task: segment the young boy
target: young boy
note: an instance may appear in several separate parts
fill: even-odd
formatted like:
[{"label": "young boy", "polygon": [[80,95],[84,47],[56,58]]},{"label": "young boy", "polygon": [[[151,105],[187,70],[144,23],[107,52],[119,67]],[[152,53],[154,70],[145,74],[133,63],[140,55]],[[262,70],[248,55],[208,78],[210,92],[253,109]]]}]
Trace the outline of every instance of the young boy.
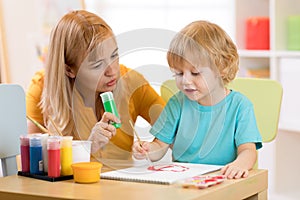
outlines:
[{"label": "young boy", "polygon": [[248,176],[248,172],[253,166],[257,160],[256,150],[262,147],[262,140],[257,127],[252,103],[243,95],[239,92],[228,90],[225,86],[234,79],[238,70],[239,59],[236,47],[225,31],[215,24],[205,21],[195,21],[190,24],[180,31],[173,39],[170,45],[167,57],[168,63],[175,76],[176,84],[180,91],[171,98],[158,119],[150,131],[156,138],[151,142],[142,142],[141,146],[137,141],[133,146],[133,154],[135,158],[140,159],[145,158],[145,152],[149,152],[150,159],[154,161],[161,159],[164,155],[169,147],[172,148],[172,156],[174,161],[207,164],[226,165],[220,171],[228,178],[239,178]]}]

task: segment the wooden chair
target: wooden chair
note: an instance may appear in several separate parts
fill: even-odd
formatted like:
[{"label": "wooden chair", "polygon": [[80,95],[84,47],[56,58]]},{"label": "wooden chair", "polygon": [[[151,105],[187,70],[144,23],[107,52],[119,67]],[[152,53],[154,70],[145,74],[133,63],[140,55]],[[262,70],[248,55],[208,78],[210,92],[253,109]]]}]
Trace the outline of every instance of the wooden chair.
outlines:
[{"label": "wooden chair", "polygon": [[[237,78],[227,86],[230,89],[241,92],[243,94],[248,97],[254,106],[254,110],[257,122],[258,128],[261,134],[263,142],[270,142],[274,140],[277,134],[278,130],[278,125],[283,91],[282,87],[279,82],[270,79],[248,78]],[[161,89],[161,95],[163,99],[167,102],[171,96],[177,92],[178,88],[176,87],[175,80],[167,80],[162,84]]]},{"label": "wooden chair", "polygon": [[15,174],[17,174],[18,166],[17,168],[16,156],[20,154],[20,147],[19,136],[22,134],[27,134],[26,112],[25,95],[23,88],[21,86],[14,84],[0,84],[0,158],[2,166],[2,175],[5,176]]}]

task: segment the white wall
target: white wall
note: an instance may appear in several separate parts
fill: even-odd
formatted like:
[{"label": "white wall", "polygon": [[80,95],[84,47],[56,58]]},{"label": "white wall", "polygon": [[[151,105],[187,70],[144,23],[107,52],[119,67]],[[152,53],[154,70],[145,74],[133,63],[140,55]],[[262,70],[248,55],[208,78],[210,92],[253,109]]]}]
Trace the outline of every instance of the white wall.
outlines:
[{"label": "white wall", "polygon": [[30,82],[31,78],[35,72],[43,67],[43,64],[38,57],[37,52],[37,47],[43,48],[48,42],[48,38],[51,28],[64,13],[73,8],[80,8],[80,1],[70,0],[28,0],[24,1],[18,0],[1,0],[2,8],[2,12],[5,30],[9,68],[10,82],[20,84],[25,90]]},{"label": "white wall", "polygon": [[38,20],[36,18],[37,14],[37,9],[35,9],[35,0],[20,1],[18,0],[2,0],[2,6],[3,10],[2,12],[4,23],[6,39],[7,39],[7,50],[9,69],[10,79],[12,83],[17,83],[25,87],[27,86],[32,75],[34,70],[38,67],[38,63],[35,59],[34,44],[30,43],[31,34],[38,32],[37,27]]}]

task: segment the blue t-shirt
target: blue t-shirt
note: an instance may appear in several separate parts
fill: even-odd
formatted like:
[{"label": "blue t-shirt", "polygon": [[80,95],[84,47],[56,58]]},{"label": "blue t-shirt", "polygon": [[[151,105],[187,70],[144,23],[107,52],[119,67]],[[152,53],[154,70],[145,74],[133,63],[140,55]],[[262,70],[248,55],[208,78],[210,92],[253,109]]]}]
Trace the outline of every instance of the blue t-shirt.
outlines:
[{"label": "blue t-shirt", "polygon": [[235,160],[237,156],[237,147],[242,144],[247,143],[256,143],[256,149],[262,148],[262,139],[257,126],[253,106],[249,99],[238,92],[232,91],[220,102],[213,106],[203,106],[189,99],[181,92],[174,95],[169,101],[158,119],[149,132],[160,140],[168,144],[172,144],[172,155],[174,161],[183,162],[209,164],[224,165]]}]

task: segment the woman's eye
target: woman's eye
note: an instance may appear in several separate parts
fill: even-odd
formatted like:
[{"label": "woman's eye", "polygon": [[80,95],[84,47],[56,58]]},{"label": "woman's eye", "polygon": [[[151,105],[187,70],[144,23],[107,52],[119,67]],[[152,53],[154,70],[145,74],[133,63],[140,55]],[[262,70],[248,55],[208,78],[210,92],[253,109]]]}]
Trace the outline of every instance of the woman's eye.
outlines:
[{"label": "woman's eye", "polygon": [[120,54],[116,53],[112,55],[111,58],[115,58],[119,56],[119,55]]},{"label": "woman's eye", "polygon": [[92,69],[96,69],[100,67],[102,67],[103,63],[103,61],[99,62],[98,62],[92,66]]},{"label": "woman's eye", "polygon": [[200,72],[192,72],[191,74],[194,76],[196,76],[200,75]]}]

